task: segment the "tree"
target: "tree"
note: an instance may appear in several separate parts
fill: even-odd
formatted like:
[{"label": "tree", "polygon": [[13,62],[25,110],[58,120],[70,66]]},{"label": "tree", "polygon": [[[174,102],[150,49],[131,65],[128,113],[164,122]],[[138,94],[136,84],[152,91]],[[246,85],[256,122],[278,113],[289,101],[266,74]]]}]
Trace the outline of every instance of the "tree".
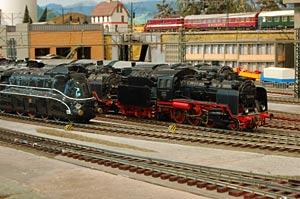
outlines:
[{"label": "tree", "polygon": [[158,12],[156,16],[157,17],[162,18],[169,17],[175,14],[175,12],[171,5],[170,4],[165,1],[167,0],[162,0],[162,3],[158,4],[156,4]]},{"label": "tree", "polygon": [[32,20],[29,14],[28,8],[26,4],[23,20],[23,23],[32,23]]},{"label": "tree", "polygon": [[227,13],[250,12],[254,10],[254,7],[250,4],[248,0],[226,0],[210,1],[212,2],[201,0],[177,0],[177,9],[181,16],[202,14],[216,14]]},{"label": "tree", "polygon": [[177,0],[176,5],[177,3],[177,8],[178,12],[181,16],[192,15],[201,14],[204,9],[204,1],[186,0]]},{"label": "tree", "polygon": [[286,7],[286,6],[283,2],[283,0],[255,0],[257,1],[251,0],[252,2],[252,4],[256,4],[259,9],[265,11],[281,10],[279,9],[282,7]]},{"label": "tree", "polygon": [[279,7],[277,3],[273,0],[258,0],[258,2],[257,2],[261,10],[268,11],[279,10]]},{"label": "tree", "polygon": [[42,16],[40,17],[39,22],[46,22],[47,21],[48,11],[47,6],[43,12]]}]

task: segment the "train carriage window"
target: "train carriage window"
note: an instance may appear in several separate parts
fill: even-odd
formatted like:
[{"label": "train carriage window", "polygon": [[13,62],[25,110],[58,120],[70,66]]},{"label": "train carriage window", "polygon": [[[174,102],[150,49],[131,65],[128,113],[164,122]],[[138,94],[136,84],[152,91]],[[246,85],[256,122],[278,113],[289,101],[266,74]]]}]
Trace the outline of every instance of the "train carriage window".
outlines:
[{"label": "train carriage window", "polygon": [[159,88],[164,88],[164,86],[165,80],[161,79],[160,81],[159,79]]},{"label": "train carriage window", "polygon": [[280,18],[278,17],[274,17],[274,22],[279,22],[280,20]]},{"label": "train carriage window", "polygon": [[294,16],[290,16],[290,22],[293,22],[294,20]]},{"label": "train carriage window", "polygon": [[268,22],[272,22],[272,17],[266,17],[266,21]]},{"label": "train carriage window", "polygon": [[287,16],[283,16],[282,18],[282,22],[287,22],[288,21],[288,17]]},{"label": "train carriage window", "polygon": [[172,88],[172,84],[171,79],[167,79],[166,82],[166,88]]}]

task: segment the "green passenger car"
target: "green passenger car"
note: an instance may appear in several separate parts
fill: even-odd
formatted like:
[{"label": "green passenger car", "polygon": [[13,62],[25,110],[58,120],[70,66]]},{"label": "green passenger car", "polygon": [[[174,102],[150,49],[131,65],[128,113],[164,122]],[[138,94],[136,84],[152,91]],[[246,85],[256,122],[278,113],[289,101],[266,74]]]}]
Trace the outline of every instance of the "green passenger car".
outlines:
[{"label": "green passenger car", "polygon": [[293,28],[294,26],[294,10],[281,10],[279,11],[264,11],[259,14],[258,21],[258,29],[278,29]]}]

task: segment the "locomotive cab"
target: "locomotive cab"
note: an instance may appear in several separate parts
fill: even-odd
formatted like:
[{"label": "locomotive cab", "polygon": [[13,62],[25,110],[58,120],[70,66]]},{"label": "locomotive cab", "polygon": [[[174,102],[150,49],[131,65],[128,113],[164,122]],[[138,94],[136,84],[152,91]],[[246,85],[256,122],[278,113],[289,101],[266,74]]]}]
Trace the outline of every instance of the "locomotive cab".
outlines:
[{"label": "locomotive cab", "polygon": [[158,78],[157,89],[157,96],[159,100],[164,101],[168,101],[172,100],[174,95],[173,90],[173,85],[174,77],[172,76],[163,76]]}]

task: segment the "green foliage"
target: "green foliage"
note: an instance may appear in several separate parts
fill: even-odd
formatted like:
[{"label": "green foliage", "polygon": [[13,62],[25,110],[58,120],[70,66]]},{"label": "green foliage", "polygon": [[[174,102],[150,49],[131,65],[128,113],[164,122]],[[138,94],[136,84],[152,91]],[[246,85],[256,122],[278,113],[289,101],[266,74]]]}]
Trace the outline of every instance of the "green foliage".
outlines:
[{"label": "green foliage", "polygon": [[255,7],[247,0],[224,0],[226,1],[221,1],[217,3],[213,3],[209,4],[207,10],[206,9],[206,14],[213,14],[230,13],[235,13],[250,12],[255,11]]},{"label": "green foliage", "polygon": [[283,3],[283,0],[251,0],[251,4],[256,6],[257,10],[268,11],[280,10],[280,8],[282,8],[286,7],[286,4]]},{"label": "green foliage", "polygon": [[40,16],[39,22],[46,22],[47,21],[48,11],[47,7],[46,7],[41,17]]},{"label": "green foliage", "polygon": [[162,18],[169,17],[175,14],[175,12],[171,5],[170,4],[165,1],[167,0],[162,0],[162,3],[158,4],[156,4],[156,5],[158,12],[156,16],[157,17]]},{"label": "green foliage", "polygon": [[210,1],[198,0],[178,0],[176,1],[178,13],[182,16],[190,15],[205,14],[216,14],[225,13],[229,12],[230,13],[249,12],[254,11],[254,6],[247,0],[223,0],[208,2]]},{"label": "green foliage", "polygon": [[32,23],[32,20],[29,14],[28,8],[26,4],[23,20],[23,23]]},{"label": "green foliage", "polygon": [[266,11],[280,10],[279,9],[279,5],[277,4],[277,0],[257,0],[257,3],[261,9],[261,10]]},{"label": "green foliage", "polygon": [[200,14],[202,13],[204,9],[204,5],[203,1],[187,0],[177,0],[177,6],[178,12],[181,16],[192,15]]}]

